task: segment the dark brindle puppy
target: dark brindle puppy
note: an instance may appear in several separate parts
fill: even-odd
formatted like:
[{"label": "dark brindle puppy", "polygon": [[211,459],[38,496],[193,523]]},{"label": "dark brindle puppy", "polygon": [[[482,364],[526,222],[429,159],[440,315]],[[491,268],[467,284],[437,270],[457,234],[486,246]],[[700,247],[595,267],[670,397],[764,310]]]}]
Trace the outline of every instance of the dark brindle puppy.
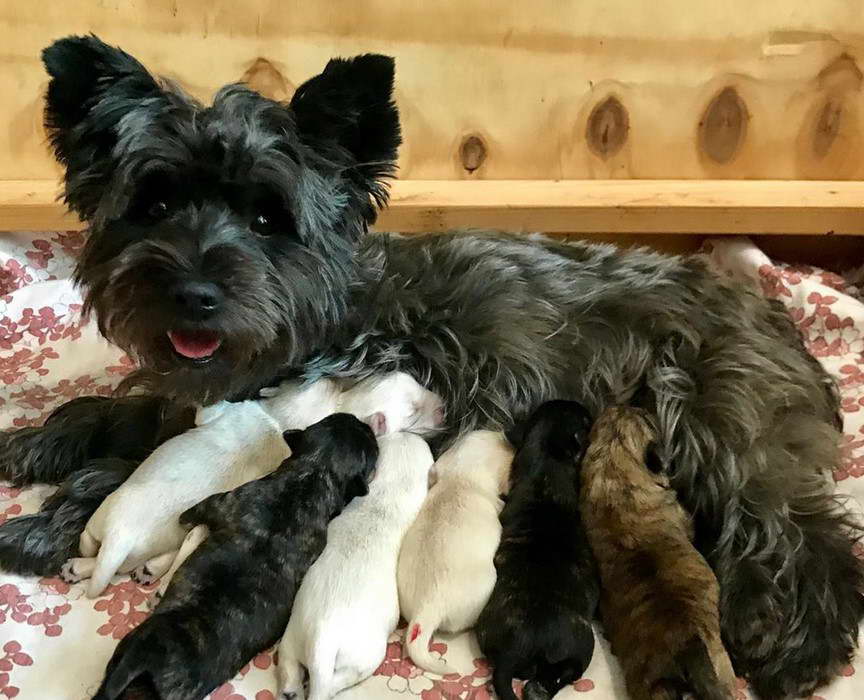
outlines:
[{"label": "dark brindle puppy", "polygon": [[231,677],[255,654],[276,642],[288,623],[294,596],[304,574],[325,547],[327,525],[353,497],[368,493],[367,483],[377,459],[377,444],[372,430],[352,416],[338,413],[304,430],[285,433],[293,454],[274,473],[227,493],[214,495],[182,514],[181,522],[187,526],[206,525],[210,534],[177,571],[154,613],[120,642],[106,670],[106,676],[94,700],[113,700],[117,698],[158,698],[162,700],[191,700],[200,698]]},{"label": "dark brindle puppy", "polygon": [[[551,398],[578,399],[594,413],[625,400],[643,378],[651,388],[648,405],[658,428],[658,450],[683,505],[694,516],[698,544],[720,578],[724,637],[738,667],[764,700],[810,693],[850,662],[864,608],[864,570],[851,548],[860,531],[824,476],[838,464],[837,391],[823,368],[807,354],[784,308],[716,276],[700,256],[681,257],[492,232],[401,236],[366,232],[387,198],[387,178],[394,173],[401,130],[393,97],[394,61],[375,54],[331,61],[282,105],[238,85],[224,87],[206,106],[154,76],[129,55],[90,36],[60,39],[42,54],[49,73],[45,122],[55,154],[65,169],[65,201],[88,225],[87,242],[75,271],[86,304],[106,338],[126,349],[150,374],[149,391],[181,404],[251,397],[261,387],[284,375],[360,377],[402,369],[443,397],[450,423],[444,441],[474,427],[502,429]],[[90,460],[88,417],[81,416],[53,429],[0,439],[0,471],[25,484],[43,478],[42,463],[58,482]],[[159,404],[150,402],[152,417],[142,421],[141,443],[149,443]],[[115,415],[138,410],[117,402]]]},{"label": "dark brindle puppy", "polygon": [[649,450],[656,436],[639,408],[608,408],[596,421],[582,469],[582,512],[589,538],[599,566],[603,588],[600,605],[604,628],[622,668],[629,694],[633,700],[672,700],[690,694],[699,700],[725,700],[733,697],[735,676],[720,635],[718,582],[706,561],[692,545],[692,525],[665,476],[655,465]]},{"label": "dark brindle puppy", "polygon": [[525,692],[536,697],[550,697],[565,685],[580,678],[591,660],[595,641],[591,624],[599,598],[599,580],[579,512],[579,470],[590,427],[590,414],[578,403],[552,400],[542,405],[524,424],[507,433],[517,451],[512,466],[507,501],[501,513],[502,539],[495,557],[497,580],[489,601],[479,617],[476,630],[481,649],[494,666],[493,683],[500,699],[515,700],[512,684],[513,676],[530,679]]}]

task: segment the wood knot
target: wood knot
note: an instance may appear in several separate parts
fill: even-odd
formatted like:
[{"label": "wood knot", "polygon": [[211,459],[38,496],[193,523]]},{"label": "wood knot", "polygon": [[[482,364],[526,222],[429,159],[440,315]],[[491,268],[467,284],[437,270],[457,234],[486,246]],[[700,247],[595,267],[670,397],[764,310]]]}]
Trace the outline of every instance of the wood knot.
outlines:
[{"label": "wood knot", "polygon": [[472,173],[481,167],[485,161],[487,156],[487,149],[481,137],[475,134],[471,134],[463,139],[459,148],[459,158],[463,168],[468,172]]},{"label": "wood knot", "polygon": [[294,87],[271,62],[263,57],[258,57],[241,76],[241,81],[257,92],[264,96],[277,101],[285,101],[294,93]]},{"label": "wood knot", "polygon": [[629,116],[627,111],[616,96],[611,95],[593,108],[588,118],[586,129],[586,140],[590,150],[596,155],[604,159],[608,159],[617,153],[623,146],[627,140],[629,129]]},{"label": "wood knot", "polygon": [[720,91],[710,102],[699,124],[699,138],[701,149],[712,160],[721,164],[729,162],[733,158],[745,139],[749,114],[746,106],[735,88],[730,86]]}]

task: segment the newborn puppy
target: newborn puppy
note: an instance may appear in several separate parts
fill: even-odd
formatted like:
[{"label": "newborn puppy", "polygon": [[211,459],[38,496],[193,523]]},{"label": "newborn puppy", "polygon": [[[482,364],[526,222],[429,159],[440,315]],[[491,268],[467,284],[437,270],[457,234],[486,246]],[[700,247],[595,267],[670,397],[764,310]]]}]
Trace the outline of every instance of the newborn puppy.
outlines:
[{"label": "newborn puppy", "polygon": [[502,540],[494,559],[498,577],[490,599],[479,617],[476,632],[480,647],[493,665],[493,683],[499,698],[515,700],[512,683],[514,676],[527,679],[526,696],[550,697],[564,686],[580,678],[591,660],[594,646],[592,623],[600,593],[597,571],[580,516],[579,501],[580,466],[590,426],[590,415],[579,403],[554,400],[541,405],[525,424],[507,433],[517,450],[511,470],[509,495],[501,514]]},{"label": "newborn puppy", "polygon": [[380,377],[373,377],[348,388],[329,378],[309,385],[288,382],[262,392],[266,398],[235,403],[223,402],[199,410],[196,419],[197,427],[161,445],[94,513],[81,536],[79,547],[82,556],[67,561],[61,573],[69,583],[90,577],[88,596],[99,596],[117,571],[124,573],[144,564],[135,577],[144,583],[167,572],[186,533],[177,520],[180,513],[212,494],[227,491],[270,472],[289,454],[282,436],[282,430],[303,428],[337,411],[353,414],[363,419],[380,412],[391,430],[413,429],[430,433],[441,426],[441,400],[404,373],[393,373]]},{"label": "newborn puppy", "polygon": [[735,674],[721,640],[718,609],[719,584],[705,560],[691,544],[692,525],[660,469],[651,470],[653,431],[638,408],[609,408],[597,419],[583,466],[581,495],[583,516],[604,586],[600,606],[605,632],[622,667],[629,695],[635,700],[672,700],[690,693],[700,700],[723,700],[734,697]]},{"label": "newborn puppy", "polygon": [[283,699],[303,700],[303,667],[309,670],[309,697],[313,700],[325,700],[372,675],[385,656],[388,638],[399,622],[399,604],[396,583],[397,558],[404,534],[420,509],[427,491],[428,472],[433,462],[431,451],[423,439],[408,433],[397,433],[379,439],[379,457],[368,495],[351,503],[327,528],[327,546],[304,578],[297,595],[288,625],[279,648],[279,678]]},{"label": "newborn puppy", "polygon": [[326,544],[328,523],[356,496],[364,496],[379,451],[372,430],[349,414],[335,414],[303,431],[286,432],[292,455],[273,473],[226,493],[214,495],[185,512],[180,519],[186,525],[206,524],[210,534],[180,567],[155,612],[121,641],[107,667],[106,676],[93,700],[113,700],[124,697],[188,700],[202,697],[232,676],[254,655],[274,643],[284,631],[300,581]]},{"label": "newborn puppy", "polygon": [[405,538],[399,557],[398,579],[399,601],[402,613],[409,620],[404,647],[415,664],[429,671],[444,674],[460,672],[428,650],[430,639],[438,628],[455,634],[474,626],[495,585],[496,575],[493,559],[501,536],[501,527],[498,517],[503,504],[498,495],[506,491],[513,450],[502,434],[490,431],[474,431],[464,436],[435,462],[437,481]]}]

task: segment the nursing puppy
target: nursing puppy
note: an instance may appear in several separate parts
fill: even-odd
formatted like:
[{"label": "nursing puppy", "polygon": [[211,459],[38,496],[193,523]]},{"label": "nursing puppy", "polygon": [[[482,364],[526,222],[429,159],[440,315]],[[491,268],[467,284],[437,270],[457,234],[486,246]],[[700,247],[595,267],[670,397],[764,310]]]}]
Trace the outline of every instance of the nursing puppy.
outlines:
[{"label": "nursing puppy", "polygon": [[709,566],[692,544],[692,524],[660,469],[651,469],[653,432],[641,411],[633,408],[609,408],[596,421],[582,469],[582,511],[589,538],[598,563],[603,587],[600,606],[605,632],[622,667],[629,695],[635,700],[672,700],[689,693],[700,700],[724,700],[734,697],[735,674],[720,637],[718,582]]},{"label": "nursing puppy", "polygon": [[400,612],[396,581],[397,560],[403,536],[419,512],[427,491],[428,474],[433,462],[431,451],[423,439],[409,433],[398,433],[379,439],[379,456],[374,477],[367,496],[352,502],[327,528],[327,546],[304,578],[296,597],[290,619],[279,649],[279,678],[283,699],[303,700],[303,666],[309,671],[309,696],[311,700],[325,700],[372,675],[385,656],[388,637],[397,626]]},{"label": "nursing puppy", "polygon": [[511,470],[509,495],[501,514],[502,540],[494,559],[498,577],[490,599],[479,617],[476,632],[480,647],[493,665],[493,683],[498,696],[504,700],[515,700],[512,684],[513,676],[527,679],[526,696],[551,697],[564,686],[580,678],[591,660],[594,646],[592,623],[600,594],[597,570],[580,516],[579,501],[580,466],[590,427],[590,415],[579,403],[553,400],[540,406],[525,424],[507,433],[517,450]]},{"label": "nursing puppy", "polygon": [[285,629],[299,582],[326,545],[328,524],[354,497],[367,494],[367,483],[379,454],[373,430],[348,414],[335,414],[303,431],[290,431],[285,434],[292,454],[275,472],[226,493],[214,495],[185,512],[180,519],[186,525],[206,524],[211,534],[181,566],[153,614],[121,641],[108,665],[106,676],[93,700],[113,700],[124,697],[188,700],[202,697],[235,674],[252,656],[274,643]]},{"label": "nursing puppy", "polygon": [[513,451],[503,434],[491,431],[474,431],[466,435],[439,458],[434,467],[438,477],[416,520],[406,535],[399,557],[398,579],[399,601],[403,616],[409,620],[404,647],[414,663],[426,670],[442,674],[460,673],[444,660],[429,652],[429,643],[437,628],[454,634],[474,626],[495,585],[496,575],[493,559],[501,537],[501,527],[498,517],[503,505],[498,494],[506,492]]},{"label": "nursing puppy", "polygon": [[196,419],[197,427],[159,446],[119,489],[104,500],[90,519],[79,542],[81,557],[71,559],[63,566],[62,575],[70,583],[89,577],[88,595],[93,598],[101,594],[116,572],[128,572],[141,565],[135,578],[146,582],[167,572],[186,533],[177,520],[181,512],[212,494],[227,491],[270,472],[289,454],[281,434],[285,428],[300,429],[339,410],[363,418],[380,413],[391,430],[414,429],[423,432],[433,431],[442,422],[441,400],[404,373],[393,373],[369,379],[347,388],[334,380],[322,380],[307,386],[288,382],[262,392],[266,398],[235,403],[222,402],[199,410]]}]

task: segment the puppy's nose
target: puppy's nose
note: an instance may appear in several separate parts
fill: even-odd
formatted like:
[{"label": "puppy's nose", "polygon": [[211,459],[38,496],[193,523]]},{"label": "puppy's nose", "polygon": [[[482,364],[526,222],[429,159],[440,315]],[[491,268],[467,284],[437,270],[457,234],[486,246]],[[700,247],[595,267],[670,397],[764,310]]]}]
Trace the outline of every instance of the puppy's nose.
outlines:
[{"label": "puppy's nose", "polygon": [[178,310],[195,318],[205,318],[214,314],[224,300],[224,294],[217,285],[209,282],[188,281],[177,285],[174,289],[174,300]]}]

